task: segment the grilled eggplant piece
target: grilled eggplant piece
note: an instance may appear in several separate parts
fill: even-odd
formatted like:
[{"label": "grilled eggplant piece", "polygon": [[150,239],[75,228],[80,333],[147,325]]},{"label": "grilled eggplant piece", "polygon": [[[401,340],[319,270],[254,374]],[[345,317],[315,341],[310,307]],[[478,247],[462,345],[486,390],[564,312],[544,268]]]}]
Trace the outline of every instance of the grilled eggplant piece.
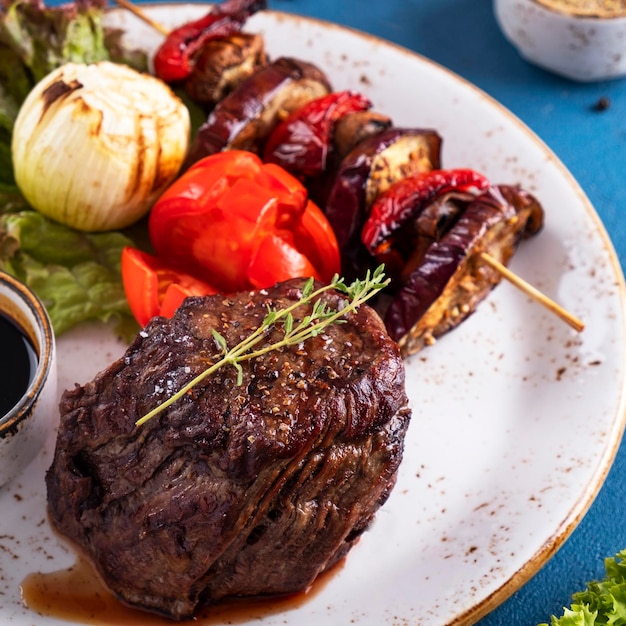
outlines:
[{"label": "grilled eggplant piece", "polygon": [[212,108],[243,82],[257,71],[268,63],[263,37],[256,34],[238,33],[233,35],[208,41],[195,59],[191,75],[185,84],[185,89],[194,102],[208,108]]},{"label": "grilled eggplant piece", "polygon": [[326,200],[323,204],[325,213],[336,234],[342,254],[342,272],[351,278],[361,275],[364,269],[371,265],[372,258],[360,241],[360,234],[374,199],[394,182],[417,172],[440,168],[441,137],[436,131],[428,129],[411,129],[389,128],[364,140],[343,159]]},{"label": "grilled eggplant piece", "polygon": [[525,239],[535,235],[543,228],[544,218],[544,213],[542,205],[530,194],[519,187],[514,185],[500,185],[499,189],[505,200],[514,206],[518,212],[525,211],[529,212],[525,227],[522,232],[522,238]]},{"label": "grilled eggplant piece", "polygon": [[500,274],[481,261],[481,253],[486,253],[506,265],[514,253],[520,240],[524,237],[539,231],[543,221],[543,211],[540,204],[532,195],[518,187],[501,185],[491,187],[469,202],[452,227],[437,241],[428,248],[421,263],[397,291],[385,314],[385,324],[390,335],[397,341],[404,356],[415,353],[465,320],[501,279]]},{"label": "grilled eggplant piece", "polygon": [[206,121],[200,128],[191,147],[185,166],[188,167],[199,159],[226,149],[239,149],[248,150],[257,154],[261,152],[263,143],[273,128],[292,111],[297,109],[307,102],[330,92],[330,84],[322,71],[312,64],[292,58],[282,57],[260,69],[247,79],[216,105]]},{"label": "grilled eggplant piece", "polygon": [[368,138],[378,134],[392,126],[392,122],[391,118],[381,113],[374,111],[360,111],[347,114],[339,119],[335,124],[333,140],[335,154],[341,160],[344,158],[363,141]]}]

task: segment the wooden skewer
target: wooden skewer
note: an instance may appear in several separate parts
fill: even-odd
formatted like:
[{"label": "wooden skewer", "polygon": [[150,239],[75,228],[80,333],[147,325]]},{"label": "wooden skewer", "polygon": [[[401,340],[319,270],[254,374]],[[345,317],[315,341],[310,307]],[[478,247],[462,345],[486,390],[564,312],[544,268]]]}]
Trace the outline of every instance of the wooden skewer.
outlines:
[{"label": "wooden skewer", "polygon": [[480,256],[483,261],[499,273],[504,278],[559,317],[577,331],[580,332],[584,329],[584,323],[564,309],[559,305],[544,294],[528,283],[514,273],[496,259],[483,251]]},{"label": "wooden skewer", "polygon": [[116,0],[117,4],[128,10],[162,34],[167,37],[170,33],[170,30],[158,22],[154,20],[138,7],[128,0]]}]

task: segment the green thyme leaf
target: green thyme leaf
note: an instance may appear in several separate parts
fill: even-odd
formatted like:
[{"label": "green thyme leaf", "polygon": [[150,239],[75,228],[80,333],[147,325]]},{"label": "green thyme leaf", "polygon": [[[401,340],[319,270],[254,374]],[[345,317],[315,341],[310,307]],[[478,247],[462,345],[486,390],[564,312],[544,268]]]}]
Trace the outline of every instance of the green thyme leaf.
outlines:
[{"label": "green thyme leaf", "polygon": [[217,344],[223,354],[226,354],[228,351],[227,343],[224,337],[216,330],[212,328],[212,333],[213,337]]}]

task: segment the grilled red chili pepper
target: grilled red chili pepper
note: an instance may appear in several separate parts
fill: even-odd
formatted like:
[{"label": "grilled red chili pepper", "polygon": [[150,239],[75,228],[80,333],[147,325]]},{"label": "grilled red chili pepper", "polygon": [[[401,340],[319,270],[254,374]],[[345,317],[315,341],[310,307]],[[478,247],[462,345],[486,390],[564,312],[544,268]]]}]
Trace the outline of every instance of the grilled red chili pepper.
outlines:
[{"label": "grilled red chili pepper", "polygon": [[441,195],[453,191],[461,192],[482,191],[489,187],[489,180],[483,175],[471,169],[454,169],[452,170],[433,170],[402,179],[380,194],[374,202],[369,216],[361,231],[361,240],[370,253],[376,255],[390,235]]},{"label": "grilled red chili pepper", "polygon": [[312,177],[318,175],[326,169],[328,154],[332,147],[332,136],[334,124],[346,114],[368,110],[372,104],[365,96],[350,90],[329,94],[311,101],[293,112],[274,129],[267,141],[264,152],[264,161],[278,164],[291,173],[297,176]]},{"label": "grilled red chili pepper", "polygon": [[155,74],[164,81],[170,83],[183,80],[191,74],[193,67],[193,58],[208,40],[227,36],[239,31],[248,17],[254,13],[267,7],[267,0],[227,0],[221,4],[214,6],[205,16],[173,30],[156,52],[154,63]]}]

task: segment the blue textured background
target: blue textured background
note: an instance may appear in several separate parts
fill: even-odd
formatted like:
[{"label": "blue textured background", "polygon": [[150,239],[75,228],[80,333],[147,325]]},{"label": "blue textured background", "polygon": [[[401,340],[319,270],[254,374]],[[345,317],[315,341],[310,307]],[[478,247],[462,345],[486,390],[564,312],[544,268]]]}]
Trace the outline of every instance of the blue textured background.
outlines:
[{"label": "blue textured background", "polygon": [[[527,64],[506,41],[497,27],[490,0],[390,0],[375,2],[371,0],[270,0],[270,8],[331,21],[377,35],[415,51],[443,65],[472,82],[506,106],[539,135],[573,173],[597,210],[611,237],[623,266],[626,261],[626,240],[622,214],[625,202],[622,196],[626,150],[626,80],[579,84],[562,79]],[[585,582],[603,575],[603,559],[626,547],[626,443],[622,445],[605,484],[582,522],[554,557],[521,589],[491,614],[479,622],[480,626],[531,626],[549,620],[551,614],[561,614],[562,607],[570,604],[572,593],[583,588]],[[592,110],[600,98],[608,98],[611,105],[605,112]]]}]

